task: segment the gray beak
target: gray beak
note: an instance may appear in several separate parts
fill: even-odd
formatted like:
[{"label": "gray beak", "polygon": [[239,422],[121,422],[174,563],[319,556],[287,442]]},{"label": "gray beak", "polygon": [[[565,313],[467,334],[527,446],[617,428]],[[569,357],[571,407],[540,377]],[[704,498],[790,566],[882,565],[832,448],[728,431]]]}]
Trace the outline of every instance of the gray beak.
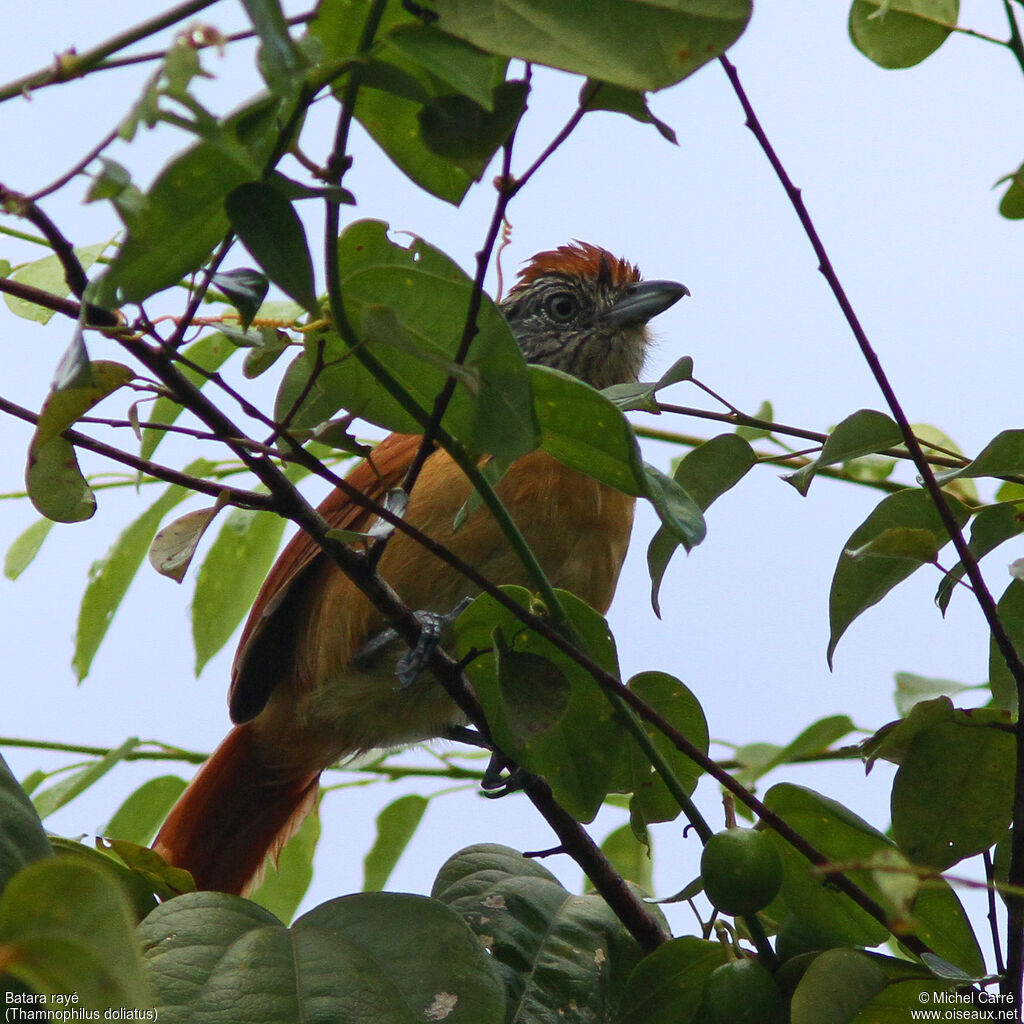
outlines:
[{"label": "gray beak", "polygon": [[688,288],[680,283],[670,281],[656,280],[638,282],[628,286],[625,295],[604,313],[600,319],[605,323],[615,327],[637,324],[644,324],[673,305],[684,296],[690,295]]}]

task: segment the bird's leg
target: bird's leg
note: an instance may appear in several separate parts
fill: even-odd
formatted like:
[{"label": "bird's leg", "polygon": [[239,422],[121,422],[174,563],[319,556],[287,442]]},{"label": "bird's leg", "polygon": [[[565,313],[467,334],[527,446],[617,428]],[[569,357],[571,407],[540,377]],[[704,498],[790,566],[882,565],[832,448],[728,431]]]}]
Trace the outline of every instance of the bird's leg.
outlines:
[{"label": "bird's leg", "polygon": [[[420,635],[414,646],[408,649],[397,661],[396,672],[400,689],[407,689],[413,685],[422,673],[441,641],[445,631],[471,602],[469,597],[463,599],[451,610],[445,614],[423,610],[414,613],[421,627]],[[400,639],[396,631],[388,627],[369,639],[352,658],[352,665],[358,668],[368,668],[382,654],[398,646]]]}]

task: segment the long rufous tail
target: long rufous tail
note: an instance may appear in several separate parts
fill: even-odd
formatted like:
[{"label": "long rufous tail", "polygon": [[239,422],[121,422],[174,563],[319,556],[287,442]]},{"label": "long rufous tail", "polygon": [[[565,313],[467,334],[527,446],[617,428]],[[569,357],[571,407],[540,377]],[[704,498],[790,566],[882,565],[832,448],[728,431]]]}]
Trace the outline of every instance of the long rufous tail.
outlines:
[{"label": "long rufous tail", "polygon": [[198,889],[245,894],[257,884],[268,855],[275,858],[315,805],[320,772],[310,773],[282,780],[273,778],[257,755],[250,723],[234,727],[188,786],[157,835],[152,847],[168,862],[192,873]]}]

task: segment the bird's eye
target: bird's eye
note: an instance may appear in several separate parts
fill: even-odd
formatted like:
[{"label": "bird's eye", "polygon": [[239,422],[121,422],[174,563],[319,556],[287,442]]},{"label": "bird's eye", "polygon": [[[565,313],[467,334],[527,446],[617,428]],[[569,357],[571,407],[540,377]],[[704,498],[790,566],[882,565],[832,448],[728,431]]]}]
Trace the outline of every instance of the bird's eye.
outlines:
[{"label": "bird's eye", "polygon": [[547,298],[544,303],[544,310],[553,320],[564,323],[573,319],[580,312],[580,305],[575,295],[570,292],[563,291],[555,293]]}]

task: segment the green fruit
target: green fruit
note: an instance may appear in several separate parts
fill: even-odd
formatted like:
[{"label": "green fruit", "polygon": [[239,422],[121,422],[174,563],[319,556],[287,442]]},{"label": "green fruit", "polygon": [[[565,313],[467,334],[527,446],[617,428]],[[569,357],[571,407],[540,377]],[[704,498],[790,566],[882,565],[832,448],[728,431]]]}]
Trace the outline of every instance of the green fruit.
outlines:
[{"label": "green fruit", "polygon": [[755,830],[734,828],[722,831],[712,836],[705,845],[701,859],[701,873],[706,895],[718,910],[731,915],[751,914],[763,908],[775,898],[781,886],[783,875],[781,858],[768,835]]},{"label": "green fruit", "polygon": [[759,962],[752,960],[741,960],[722,965],[712,972],[705,983],[703,1000],[697,1018],[709,1024],[783,1024],[787,1019],[786,1002],[768,971]]}]

